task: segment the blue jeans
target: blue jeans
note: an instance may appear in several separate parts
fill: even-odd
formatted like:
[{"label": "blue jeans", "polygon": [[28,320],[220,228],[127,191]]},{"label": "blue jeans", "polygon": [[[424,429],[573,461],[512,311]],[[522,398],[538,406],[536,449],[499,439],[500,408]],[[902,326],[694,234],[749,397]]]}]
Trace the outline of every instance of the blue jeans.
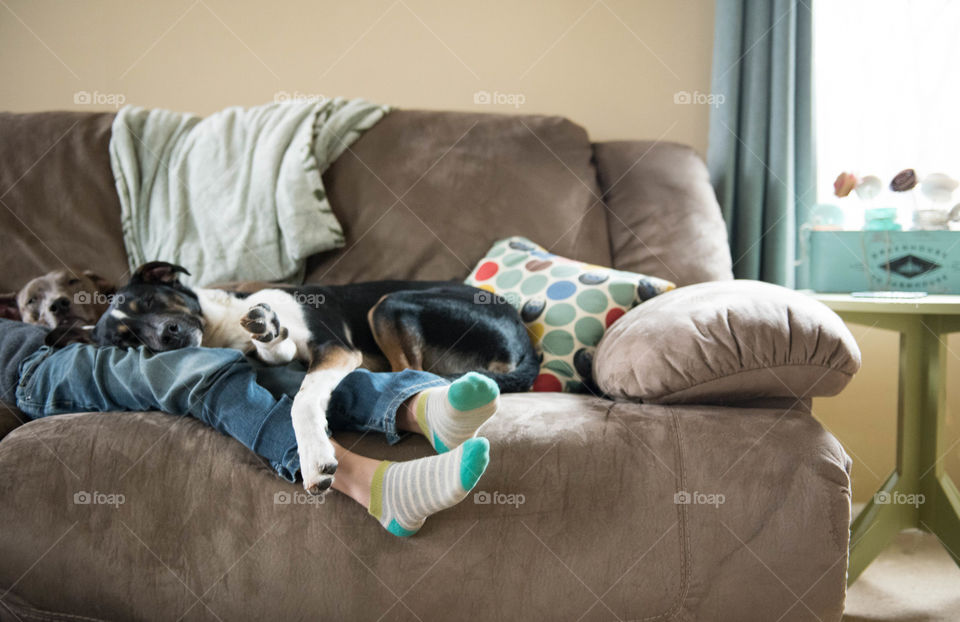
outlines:
[{"label": "blue jeans", "polygon": [[[125,350],[74,343],[58,351],[44,346],[20,362],[16,398],[17,406],[31,418],[74,412],[131,411],[158,410],[177,415],[191,415],[222,433],[232,437],[268,461],[281,477],[294,482],[300,466],[290,413],[293,399],[306,373],[302,366],[270,367],[251,362],[235,349],[189,348],[153,354],[142,348]],[[410,370],[394,373],[375,373],[360,369],[348,374],[332,393],[327,412],[329,429],[384,433],[390,445],[400,440],[396,427],[396,411],[405,399],[427,388],[447,384],[445,379],[427,372]]]}]

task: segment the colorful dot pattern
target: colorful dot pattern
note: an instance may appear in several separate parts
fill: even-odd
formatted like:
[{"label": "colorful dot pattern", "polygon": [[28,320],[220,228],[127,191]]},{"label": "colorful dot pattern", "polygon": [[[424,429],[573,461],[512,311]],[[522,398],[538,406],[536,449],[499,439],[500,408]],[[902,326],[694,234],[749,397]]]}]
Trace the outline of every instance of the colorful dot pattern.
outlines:
[{"label": "colorful dot pattern", "polygon": [[533,391],[582,392],[596,390],[592,377],[592,364],[596,346],[609,326],[634,306],[656,295],[675,288],[675,283],[654,277],[588,264],[554,255],[524,237],[511,237],[497,242],[465,281],[469,285],[483,289],[504,298],[518,309],[534,344],[542,356],[541,371],[533,387]]}]

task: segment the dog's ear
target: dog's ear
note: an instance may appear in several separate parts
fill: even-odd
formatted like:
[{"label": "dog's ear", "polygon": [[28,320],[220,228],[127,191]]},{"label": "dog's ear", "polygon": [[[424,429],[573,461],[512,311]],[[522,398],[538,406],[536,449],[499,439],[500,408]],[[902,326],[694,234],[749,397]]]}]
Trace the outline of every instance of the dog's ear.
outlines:
[{"label": "dog's ear", "polygon": [[189,271],[181,266],[161,261],[154,261],[143,265],[138,268],[131,279],[131,284],[135,282],[153,284],[170,284],[178,282],[178,273],[190,275]]},{"label": "dog's ear", "polygon": [[84,270],[83,274],[93,282],[99,293],[106,295],[115,294],[117,287],[112,283],[90,270]]},{"label": "dog's ear", "polygon": [[22,319],[16,299],[17,295],[16,292],[0,294],[0,318],[21,321]]}]

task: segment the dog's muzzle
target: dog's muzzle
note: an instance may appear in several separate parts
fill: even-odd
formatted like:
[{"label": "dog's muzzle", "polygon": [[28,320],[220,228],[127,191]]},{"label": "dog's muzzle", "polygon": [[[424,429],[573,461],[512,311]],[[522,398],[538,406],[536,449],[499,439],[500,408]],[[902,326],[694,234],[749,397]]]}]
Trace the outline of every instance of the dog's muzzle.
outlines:
[{"label": "dog's muzzle", "polygon": [[192,321],[179,318],[173,318],[165,321],[158,327],[149,345],[151,349],[158,352],[174,350],[186,347],[195,347],[200,345],[202,341],[202,326]]}]

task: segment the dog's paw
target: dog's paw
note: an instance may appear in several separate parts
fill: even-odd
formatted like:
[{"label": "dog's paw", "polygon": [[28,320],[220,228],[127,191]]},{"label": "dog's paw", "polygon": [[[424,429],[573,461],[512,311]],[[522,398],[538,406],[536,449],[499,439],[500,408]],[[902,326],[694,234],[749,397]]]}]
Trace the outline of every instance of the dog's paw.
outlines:
[{"label": "dog's paw", "polygon": [[288,336],[288,330],[280,324],[278,316],[267,303],[260,303],[250,308],[240,321],[243,328],[251,334],[251,338],[264,343],[270,343],[277,339],[282,340]]},{"label": "dog's paw", "polygon": [[334,452],[333,446],[325,436],[314,443],[301,445],[299,449],[300,457],[300,468],[305,490],[311,494],[322,495],[331,487],[338,464]]}]

